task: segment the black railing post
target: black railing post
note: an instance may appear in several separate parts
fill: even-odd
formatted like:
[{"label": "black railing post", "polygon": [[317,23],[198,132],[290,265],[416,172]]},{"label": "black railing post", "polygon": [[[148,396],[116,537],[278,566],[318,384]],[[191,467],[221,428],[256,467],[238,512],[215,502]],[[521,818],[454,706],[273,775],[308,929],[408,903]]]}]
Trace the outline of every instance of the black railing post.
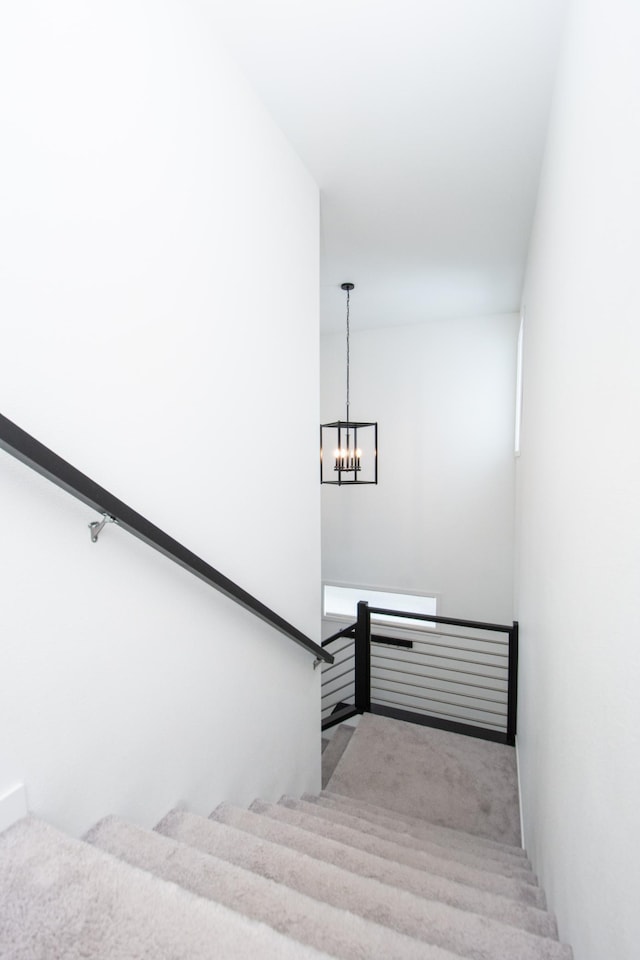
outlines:
[{"label": "black railing post", "polygon": [[508,745],[514,746],[517,729],[517,705],[518,683],[518,662],[519,628],[518,622],[514,621],[509,633],[508,670],[508,691],[507,724],[506,740]]},{"label": "black railing post", "polygon": [[360,601],[357,606],[357,619],[355,635],[355,706],[358,711],[369,712],[371,708],[370,675],[370,634],[371,630],[370,625],[371,617],[368,602]]}]

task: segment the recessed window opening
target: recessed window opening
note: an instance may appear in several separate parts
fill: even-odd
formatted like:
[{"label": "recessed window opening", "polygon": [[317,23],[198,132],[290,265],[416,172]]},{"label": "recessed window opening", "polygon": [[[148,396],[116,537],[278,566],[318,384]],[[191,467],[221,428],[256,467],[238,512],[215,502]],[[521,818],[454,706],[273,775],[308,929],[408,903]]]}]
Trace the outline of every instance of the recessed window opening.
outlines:
[{"label": "recessed window opening", "polygon": [[520,451],[522,407],[523,384],[522,380],[523,376],[523,349],[524,327],[524,307],[521,313],[517,350],[516,387],[515,431],[514,446],[515,455],[519,457]]},{"label": "recessed window opening", "polygon": [[[359,601],[367,601],[370,606],[424,614],[437,615],[437,598],[433,595],[421,595],[352,586],[344,586],[324,584],[323,615],[327,618],[354,621],[357,616],[357,605]],[[372,622],[391,624],[400,628],[412,627],[433,629],[435,624],[409,618],[396,618],[386,615],[372,614]]]}]

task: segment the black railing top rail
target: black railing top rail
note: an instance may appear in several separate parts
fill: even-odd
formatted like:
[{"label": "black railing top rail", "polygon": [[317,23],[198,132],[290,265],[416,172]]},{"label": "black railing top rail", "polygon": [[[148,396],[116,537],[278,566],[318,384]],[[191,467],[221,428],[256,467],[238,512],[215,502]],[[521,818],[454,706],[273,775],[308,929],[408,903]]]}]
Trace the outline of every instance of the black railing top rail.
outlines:
[{"label": "black railing top rail", "polygon": [[453,632],[443,629],[441,625],[427,623],[428,630],[425,630],[425,624],[401,623],[396,624],[379,621],[380,625],[390,630],[398,631],[399,635],[415,634],[416,642],[434,643],[434,638],[440,638],[444,640],[446,645],[446,640],[465,641],[472,641],[500,648],[504,648],[508,643],[508,639],[501,635],[491,636],[482,636],[468,632]]},{"label": "black railing top rail", "polygon": [[67,462],[0,413],[0,447],[99,513],[105,514],[125,530],[176,563],[256,616],[310,652],[318,659],[329,663],[333,662],[333,657],[303,633],[260,601],[98,484]]},{"label": "black railing top rail", "polygon": [[[340,654],[346,650],[351,650],[351,660],[354,655],[354,647],[352,643],[348,642],[343,645],[343,646],[333,650],[334,663],[326,666],[335,668],[341,665],[336,659]],[[345,658],[345,662],[348,658]]]},{"label": "black railing top rail", "polygon": [[363,601],[368,607],[370,613],[373,614],[405,618],[427,622],[439,623],[467,628],[509,633],[513,629],[513,625],[498,624],[454,618],[439,616],[431,614],[426,614],[369,606],[367,602]]}]

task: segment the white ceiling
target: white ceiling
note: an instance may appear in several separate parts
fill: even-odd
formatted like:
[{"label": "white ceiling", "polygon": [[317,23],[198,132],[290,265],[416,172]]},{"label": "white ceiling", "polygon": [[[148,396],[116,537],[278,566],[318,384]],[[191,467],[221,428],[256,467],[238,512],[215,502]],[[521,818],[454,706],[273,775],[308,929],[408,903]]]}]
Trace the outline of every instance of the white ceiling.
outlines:
[{"label": "white ceiling", "polygon": [[484,315],[518,310],[566,0],[231,0],[226,4],[212,0],[228,48],[321,187],[322,329],[344,329],[345,300],[339,284],[347,279],[357,284],[351,300],[352,326],[368,327],[417,322],[427,318]]}]

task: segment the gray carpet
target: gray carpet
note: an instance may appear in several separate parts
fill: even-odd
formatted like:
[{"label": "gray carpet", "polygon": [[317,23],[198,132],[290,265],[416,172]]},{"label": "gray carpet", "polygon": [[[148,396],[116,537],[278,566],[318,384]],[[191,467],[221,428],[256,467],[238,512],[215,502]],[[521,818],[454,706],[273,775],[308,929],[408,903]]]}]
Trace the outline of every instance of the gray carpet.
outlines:
[{"label": "gray carpet", "polygon": [[319,815],[329,817],[345,815],[356,817],[361,823],[366,820],[368,832],[377,835],[378,828],[389,831],[404,842],[421,848],[423,843],[445,849],[451,854],[458,849],[474,853],[488,862],[492,860],[505,861],[512,864],[518,863],[530,867],[526,851],[519,847],[513,847],[460,831],[431,824],[426,821],[399,814],[374,805],[355,800],[324,790],[318,795],[303,794],[302,800],[314,804]]},{"label": "gray carpet", "polygon": [[[275,816],[289,821],[306,824],[305,828],[322,835],[344,840],[361,849],[367,849],[398,862],[406,862],[421,869],[425,867],[424,853],[431,863],[444,859],[466,865],[477,870],[489,872],[535,884],[537,880],[526,860],[520,857],[489,859],[476,849],[452,848],[425,840],[419,841],[415,838],[372,824],[367,828],[366,840],[362,841],[361,821],[358,816],[322,807],[318,804],[284,796],[279,803],[287,809],[303,815],[295,820],[286,816],[285,811],[277,809]],[[274,808],[270,806],[267,812],[274,816]],[[259,809],[256,801],[250,809]]]},{"label": "gray carpet", "polygon": [[[203,851],[214,854],[314,897],[341,907],[354,914],[472,960],[570,960],[572,951],[551,938],[533,935],[508,924],[454,908],[446,904],[409,896],[369,877],[338,868],[325,853],[322,862],[282,843],[281,824],[272,824],[260,815],[223,805],[210,820],[175,810],[156,828],[166,835]],[[263,820],[260,836],[237,826],[239,822],[256,825]],[[232,826],[226,821],[232,819],[236,825]]]},{"label": "gray carpet", "polygon": [[[415,837],[426,837],[448,847],[461,847],[467,849],[473,848],[490,858],[501,858],[506,855],[510,860],[516,857],[527,859],[526,851],[520,846],[513,846],[459,830],[431,823],[421,818],[402,813],[360,800],[356,800],[324,789],[320,794],[311,798],[315,803],[351,812],[368,822],[382,823],[399,831],[408,833]],[[304,794],[304,799],[309,800],[309,795]]]},{"label": "gray carpet", "polygon": [[25,818],[0,836],[0,956],[6,960],[51,960],[94,958],[101,960],[156,960],[160,957],[175,960],[212,960],[219,957],[247,960],[250,955],[278,960],[316,959],[326,956],[277,933],[270,926],[251,920],[215,902],[206,901],[173,884],[166,883],[148,873],[134,869],[83,842],[68,837],[35,818]]},{"label": "gray carpet", "polygon": [[358,725],[327,786],[332,792],[379,805],[393,811],[422,818],[431,822],[513,845],[521,844],[516,760],[514,748],[366,713]]},{"label": "gray carpet", "polygon": [[359,838],[341,833],[341,840],[306,828],[307,824],[300,818],[291,817],[291,811],[257,800],[248,811],[225,804],[221,805],[212,815],[216,820],[254,835],[316,858],[330,860],[335,854],[341,863],[359,864],[357,871],[369,876],[374,868],[382,880],[395,867],[400,870],[409,867],[420,873],[425,872],[462,883],[534,906],[540,906],[540,891],[537,886],[469,868],[454,861],[422,857],[418,859],[407,857],[400,861],[395,860],[390,850],[364,833]]},{"label": "gray carpet", "polygon": [[[484,744],[457,743],[435,736],[425,748],[424,730],[407,737],[405,761],[414,761],[420,748],[442,772],[456,773],[437,788],[428,776],[422,799],[417,793],[415,764],[404,775],[397,762],[388,780],[400,795],[389,797],[406,812],[380,805],[385,796],[381,785],[363,798],[346,795],[357,770],[372,784],[381,759],[397,743],[398,729],[394,722],[365,717],[356,733],[338,737],[342,753],[328,789],[317,796],[284,797],[277,804],[256,800],[248,811],[223,803],[207,818],[182,810],[171,811],[153,831],[110,816],[94,826],[83,840],[75,840],[30,816],[0,835],[0,960],[156,960],[246,960],[311,960],[331,957],[347,960],[571,960],[571,949],[558,941],[556,925],[522,848],[505,843],[503,825],[510,819],[508,765],[502,752],[483,751]],[[490,808],[474,816],[453,797],[462,782],[481,771],[475,792]],[[484,765],[497,761],[496,790],[488,794],[490,777]],[[451,790],[453,817],[445,817],[439,806]],[[437,823],[424,819],[426,809],[434,811]],[[454,829],[450,821],[464,822],[464,829]],[[416,816],[418,799],[423,816]]]},{"label": "gray carpet", "polygon": [[401,957],[407,960],[420,960],[424,955],[421,944],[408,937],[348,912],[307,896],[283,885],[153,831],[147,831],[114,818],[107,818],[91,830],[86,839],[93,844],[127,862],[173,882],[202,897],[222,903],[245,916],[267,923],[298,942],[314,946],[344,960],[368,960],[377,953],[386,957]]}]

